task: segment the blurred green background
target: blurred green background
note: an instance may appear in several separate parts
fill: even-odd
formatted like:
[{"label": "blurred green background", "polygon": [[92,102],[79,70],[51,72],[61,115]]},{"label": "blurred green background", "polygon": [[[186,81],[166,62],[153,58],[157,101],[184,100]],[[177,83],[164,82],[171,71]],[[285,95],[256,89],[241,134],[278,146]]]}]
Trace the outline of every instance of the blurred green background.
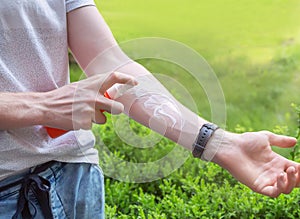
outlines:
[{"label": "blurred green background", "polygon": [[[295,136],[298,124],[297,112],[291,107],[292,103],[300,104],[299,90],[300,74],[300,0],[190,0],[184,1],[172,0],[154,0],[150,1],[140,0],[96,0],[97,5],[119,43],[141,37],[159,37],[171,39],[183,43],[195,50],[207,60],[215,72],[222,86],[226,100],[227,130],[238,132],[266,129],[279,133]],[[183,166],[167,177],[150,183],[138,184],[121,182],[106,176],[106,214],[107,218],[212,218],[300,218],[299,202],[300,195],[297,189],[289,195],[282,195],[276,200],[256,194],[232,178],[228,173],[212,163],[206,163],[190,158]],[[152,160],[156,160],[174,147],[174,143],[162,138],[152,153],[123,143],[114,132],[113,125],[108,114],[108,124],[93,127],[96,137],[105,143],[114,155],[128,161],[134,162]],[[139,62],[153,72],[166,74],[179,82],[190,92],[197,104],[201,115],[209,120],[210,108],[204,92],[185,71],[173,65],[155,60],[139,60]],[[132,174],[122,163],[109,167],[109,156],[103,152],[101,145],[97,144],[100,154],[100,165],[105,168],[107,164],[112,172],[121,167],[125,173]],[[148,133],[142,126],[131,122],[131,127],[137,134],[144,135]],[[71,65],[72,80],[77,80],[81,72],[75,65]],[[280,152],[289,158],[289,150]]]},{"label": "blurred green background", "polygon": [[[300,0],[251,0],[212,0],[208,1],[198,0],[190,0],[186,1],[170,0],[158,1],[160,0],[144,1],[130,0],[124,1],[116,0],[104,1],[97,1],[100,11],[109,25],[116,39],[120,42],[141,37],[161,37],[179,41],[194,49],[207,60],[216,73],[222,85],[227,105],[227,125],[229,129],[233,128],[238,124],[255,129],[272,129],[276,125],[294,125],[290,103],[299,101],[298,93],[300,52],[299,48],[300,38]],[[166,74],[172,75],[185,86],[189,88],[192,95],[196,99],[200,109],[204,116],[208,116],[209,108],[201,106],[207,100],[201,100],[201,90],[196,86],[185,85],[185,78],[180,79],[180,74],[162,67],[156,67],[151,60],[141,62],[151,71],[162,71]]]}]

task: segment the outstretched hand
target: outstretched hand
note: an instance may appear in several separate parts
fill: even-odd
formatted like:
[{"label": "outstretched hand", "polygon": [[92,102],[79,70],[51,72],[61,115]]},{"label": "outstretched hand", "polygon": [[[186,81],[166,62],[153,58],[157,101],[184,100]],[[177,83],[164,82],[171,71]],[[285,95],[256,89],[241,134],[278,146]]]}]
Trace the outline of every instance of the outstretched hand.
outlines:
[{"label": "outstretched hand", "polygon": [[299,186],[300,182],[300,164],[287,159],[271,150],[271,145],[286,148],[293,147],[296,143],[296,139],[291,137],[277,135],[267,131],[256,132],[252,132],[241,134],[236,134],[225,132],[221,130],[215,133],[216,137],[222,138],[222,142],[218,151],[212,161],[218,164],[229,171],[236,179],[258,193],[272,197],[277,197],[282,193],[287,194],[291,192],[294,188]]}]

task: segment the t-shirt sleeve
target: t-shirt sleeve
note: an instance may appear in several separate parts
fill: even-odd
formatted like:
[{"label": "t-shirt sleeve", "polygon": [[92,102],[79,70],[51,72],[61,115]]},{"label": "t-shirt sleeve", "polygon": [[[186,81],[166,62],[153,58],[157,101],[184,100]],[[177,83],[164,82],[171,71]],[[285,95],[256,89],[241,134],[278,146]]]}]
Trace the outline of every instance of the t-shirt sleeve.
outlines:
[{"label": "t-shirt sleeve", "polygon": [[91,5],[95,6],[94,0],[65,0],[66,4],[66,11],[67,13],[78,8]]}]

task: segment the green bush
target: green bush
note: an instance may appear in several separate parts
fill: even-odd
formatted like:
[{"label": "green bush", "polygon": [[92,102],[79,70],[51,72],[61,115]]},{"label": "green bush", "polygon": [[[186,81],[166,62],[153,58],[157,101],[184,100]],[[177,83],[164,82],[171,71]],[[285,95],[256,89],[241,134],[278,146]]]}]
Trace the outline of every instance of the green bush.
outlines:
[{"label": "green bush", "polygon": [[[245,186],[236,181],[229,173],[213,163],[208,163],[194,159],[190,156],[184,165],[168,176],[152,182],[144,183],[133,183],[123,182],[107,177],[105,182],[106,194],[106,218],[139,218],[143,219],[158,218],[221,218],[300,218],[300,212],[299,208],[300,194],[297,189],[288,195],[282,195],[275,199],[263,196],[255,193]],[[149,158],[149,153],[144,153],[137,150],[130,150],[129,146],[120,141],[113,130],[110,116],[108,114],[108,120],[107,124],[100,126],[95,126],[94,130],[96,137],[100,138],[109,149],[122,159],[133,162],[137,162],[137,157],[145,162],[149,160],[157,159],[159,157],[153,153],[150,154],[154,156]],[[175,144],[163,138],[160,143],[161,149],[163,152],[165,147],[173,148]],[[146,131],[142,129],[138,123],[131,122],[131,128],[135,130],[142,130],[141,135],[145,135]],[[287,128],[278,126],[273,130],[278,133],[287,132]],[[240,132],[249,131],[245,127],[237,126],[235,132]],[[131,174],[131,170],[127,170],[126,164],[121,167],[126,174]],[[101,145],[97,145],[101,157],[106,155],[100,152]],[[119,147],[122,143],[124,147]]]}]

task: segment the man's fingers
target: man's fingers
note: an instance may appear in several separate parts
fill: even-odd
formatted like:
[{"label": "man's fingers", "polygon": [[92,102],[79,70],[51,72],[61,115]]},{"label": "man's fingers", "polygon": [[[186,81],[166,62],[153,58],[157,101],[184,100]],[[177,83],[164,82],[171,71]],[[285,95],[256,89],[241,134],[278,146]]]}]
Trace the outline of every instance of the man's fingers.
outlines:
[{"label": "man's fingers", "polygon": [[268,131],[262,131],[260,132],[264,134],[268,137],[269,143],[273,146],[278,146],[284,148],[293,147],[296,143],[297,142],[296,138],[290,137],[288,136],[278,135]]},{"label": "man's fingers", "polygon": [[123,104],[120,103],[116,101],[108,99],[104,97],[102,97],[97,101],[96,102],[95,113],[92,121],[98,124],[104,124],[106,121],[106,116],[102,113],[105,111],[106,111],[112,114],[119,114],[123,112],[124,108]]},{"label": "man's fingers", "polygon": [[296,168],[297,174],[296,183],[295,187],[300,187],[300,165],[297,165]]},{"label": "man's fingers", "polygon": [[278,197],[281,193],[279,188],[276,186],[268,186],[264,187],[261,191],[257,191],[260,193],[267,196],[274,198]]},{"label": "man's fingers", "polygon": [[295,167],[291,166],[285,171],[287,172],[282,172],[277,178],[277,186],[280,193],[288,194],[294,189],[296,185],[296,181],[297,177],[296,175],[297,173]]},{"label": "man's fingers", "polygon": [[106,117],[100,110],[96,110],[95,113],[94,117],[93,122],[98,124],[102,124],[106,123]]},{"label": "man's fingers", "polygon": [[290,167],[286,170],[287,178],[287,184],[285,190],[284,189],[283,193],[288,194],[291,192],[296,185],[296,172],[297,174],[295,167],[292,166]]},{"label": "man's fingers", "polygon": [[284,172],[282,172],[282,173],[278,175],[276,181],[273,185],[263,186],[263,188],[259,191],[258,192],[262,194],[273,198],[277,198],[281,193],[286,193],[287,195],[287,174]]},{"label": "man's fingers", "polygon": [[96,111],[100,111],[101,112],[105,111],[108,112],[112,114],[119,114],[123,112],[124,110],[124,105],[122,103],[109,99],[108,99],[103,96],[104,97],[99,97],[99,98],[96,102],[95,107]]},{"label": "man's fingers", "polygon": [[134,86],[137,85],[138,82],[134,79],[134,77],[121,73],[117,72],[112,72],[114,73],[109,74],[103,83],[102,83],[100,88],[99,91],[102,94],[106,93],[104,92],[106,91],[115,84],[117,83],[121,84],[125,84]]}]

